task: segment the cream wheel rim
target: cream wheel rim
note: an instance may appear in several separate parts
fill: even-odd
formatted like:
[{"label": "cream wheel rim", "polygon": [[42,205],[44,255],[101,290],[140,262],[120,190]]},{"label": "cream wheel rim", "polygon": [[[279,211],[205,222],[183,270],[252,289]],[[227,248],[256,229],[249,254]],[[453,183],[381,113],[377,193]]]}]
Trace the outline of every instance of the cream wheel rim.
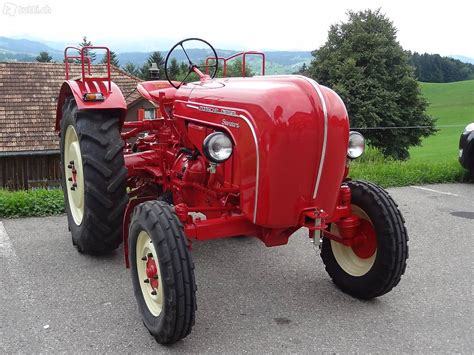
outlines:
[{"label": "cream wheel rim", "polygon": [[[350,275],[357,277],[363,276],[369,272],[374,264],[377,253],[377,248],[370,258],[361,258],[355,254],[351,246],[346,246],[341,243],[331,240],[331,247],[334,257],[341,268]],[[373,224],[368,215],[358,206],[352,205],[352,212],[359,217],[368,221],[373,227]],[[338,228],[334,222],[331,226],[331,233],[339,235]]]},{"label": "cream wheel rim", "polygon": [[136,247],[136,260],[138,280],[145,302],[151,314],[157,318],[162,312],[164,298],[163,291],[161,274],[158,257],[153,243],[149,235],[146,231],[141,231],[138,236]]},{"label": "cream wheel rim", "polygon": [[69,208],[74,221],[76,225],[80,225],[82,222],[84,214],[84,180],[82,160],[80,145],[75,128],[71,124],[67,128],[65,135],[64,152],[64,173],[68,199]]}]

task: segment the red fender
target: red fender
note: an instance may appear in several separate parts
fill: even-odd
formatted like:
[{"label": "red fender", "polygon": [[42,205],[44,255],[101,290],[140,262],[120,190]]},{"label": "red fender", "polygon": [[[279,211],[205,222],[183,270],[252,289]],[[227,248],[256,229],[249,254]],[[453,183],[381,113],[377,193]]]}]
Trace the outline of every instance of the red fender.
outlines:
[{"label": "red fender", "polygon": [[[111,91],[108,90],[108,82],[89,79],[86,81],[72,80],[68,80],[63,83],[61,87],[58,99],[57,106],[55,128],[56,132],[60,130],[60,122],[62,118],[62,107],[67,97],[73,95],[79,110],[90,109],[115,109],[119,111],[121,121],[123,124],[127,111],[127,105],[124,97],[120,89],[115,83],[111,82]],[[105,98],[103,101],[98,101],[92,102],[83,100],[84,93],[94,93],[96,92],[101,92]]]}]

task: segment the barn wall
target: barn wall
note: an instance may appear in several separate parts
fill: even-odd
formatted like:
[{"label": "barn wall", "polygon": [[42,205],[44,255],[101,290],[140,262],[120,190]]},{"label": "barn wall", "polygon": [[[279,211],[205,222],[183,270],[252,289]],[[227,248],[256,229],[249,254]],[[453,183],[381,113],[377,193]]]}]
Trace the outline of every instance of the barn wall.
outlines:
[{"label": "barn wall", "polygon": [[[30,156],[28,152],[23,152],[18,155],[14,153],[7,153],[10,155],[4,155],[0,151],[0,188],[12,190],[18,190],[44,187],[42,188],[59,187],[61,179],[60,164],[60,157],[59,152],[51,154],[51,151],[43,153],[39,151],[34,151]],[[136,121],[138,116],[138,110],[144,108],[154,108],[154,106],[146,100],[140,100],[129,107],[126,121]]]},{"label": "barn wall", "polygon": [[15,190],[43,187],[56,187],[60,185],[61,174],[60,171],[60,158],[59,154],[40,155],[0,156],[0,188]]}]

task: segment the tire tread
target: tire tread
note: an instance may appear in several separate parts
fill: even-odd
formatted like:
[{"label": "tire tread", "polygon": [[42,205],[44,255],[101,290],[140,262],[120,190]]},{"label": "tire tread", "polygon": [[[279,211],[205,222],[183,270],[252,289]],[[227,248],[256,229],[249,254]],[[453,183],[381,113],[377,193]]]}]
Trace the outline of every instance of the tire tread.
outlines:
[{"label": "tire tread", "polygon": [[[396,204],[388,192],[379,186],[370,182],[362,181],[350,181],[348,184],[352,192],[353,198],[358,199],[369,199],[373,205],[377,206],[377,210],[375,218],[382,221],[383,228],[377,230],[377,234],[383,236],[383,244],[379,243],[379,248],[384,248],[384,253],[392,257],[379,261],[375,277],[376,281],[362,289],[355,284],[358,280],[351,280],[351,282],[347,282],[347,276],[341,277],[341,273],[346,273],[336,263],[329,242],[325,237],[321,254],[326,270],[336,285],[342,290],[357,298],[368,299],[380,296],[390,291],[399,284],[400,280],[406,269],[406,261],[408,258],[408,235],[405,225],[405,221]],[[371,215],[371,220],[375,217]]]},{"label": "tire tread", "polygon": [[[156,328],[154,324],[149,324],[145,315],[144,322],[150,333],[155,337],[156,341],[162,344],[170,344],[176,342],[190,334],[195,321],[196,299],[196,290],[194,272],[194,266],[182,225],[170,205],[162,201],[146,201],[136,207],[130,228],[129,250],[133,250],[136,237],[132,236],[141,228],[146,228],[149,232],[159,254],[162,277],[169,292],[164,312],[162,326]],[[143,297],[139,288],[134,281],[135,294],[137,298]],[[135,261],[130,253],[130,259],[131,266]]]},{"label": "tire tread", "polygon": [[[77,132],[82,155],[84,178],[84,199],[85,207],[83,220],[81,226],[76,226],[68,210],[67,194],[65,189],[67,185],[63,176],[63,187],[69,224],[74,226],[71,230],[73,237],[73,242],[81,252],[93,254],[107,253],[118,248],[122,241],[122,226],[123,216],[128,200],[126,189],[127,175],[122,150],[124,143],[120,137],[119,124],[119,118],[113,110],[78,110],[73,97],[71,96],[65,100],[62,111],[63,117],[61,124],[61,136],[65,132],[66,126],[72,124]],[[64,143],[61,139],[61,154],[63,155]],[[64,166],[64,160],[62,156],[61,161],[63,172]]]}]

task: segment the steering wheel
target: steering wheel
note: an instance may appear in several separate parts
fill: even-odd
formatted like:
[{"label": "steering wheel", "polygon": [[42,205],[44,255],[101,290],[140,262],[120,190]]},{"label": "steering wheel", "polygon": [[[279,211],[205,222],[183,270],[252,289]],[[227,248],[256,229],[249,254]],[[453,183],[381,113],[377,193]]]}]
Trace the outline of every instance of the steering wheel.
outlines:
[{"label": "steering wheel", "polygon": [[[204,40],[199,38],[187,38],[175,44],[168,53],[165,60],[165,64],[164,69],[166,78],[171,85],[177,89],[178,89],[183,85],[190,74],[194,72],[199,76],[201,80],[208,78],[213,78],[216,76],[218,69],[218,59],[217,54],[215,50],[211,44]],[[168,64],[172,53],[177,47],[181,47],[189,63],[188,68],[188,72],[184,78],[179,85],[175,85],[176,81],[172,81],[169,76],[168,69]],[[183,45],[184,43],[189,41],[199,41],[205,43],[212,51],[214,55],[213,59],[215,64],[207,65],[197,65],[192,62]],[[209,75],[203,73],[200,69],[205,69],[208,68],[214,68],[213,72]]]}]

